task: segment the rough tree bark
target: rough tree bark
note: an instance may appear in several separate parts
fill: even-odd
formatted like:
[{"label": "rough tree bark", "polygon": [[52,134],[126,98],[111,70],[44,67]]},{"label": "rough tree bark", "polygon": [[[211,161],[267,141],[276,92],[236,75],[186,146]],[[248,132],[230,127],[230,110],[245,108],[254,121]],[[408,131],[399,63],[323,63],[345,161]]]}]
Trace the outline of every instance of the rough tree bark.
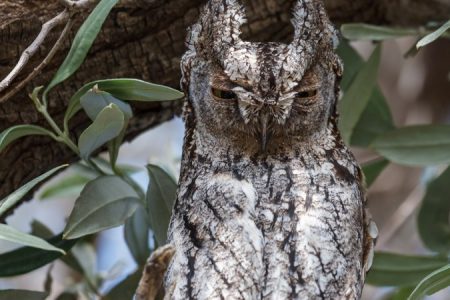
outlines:
[{"label": "rough tree bark", "polygon": [[[204,0],[122,0],[115,8],[107,20],[86,61],[76,74],[50,94],[50,113],[60,122],[70,95],[85,83],[96,79],[120,77],[134,77],[178,88],[180,75],[179,61],[184,49],[184,40],[187,27],[195,21]],[[352,1],[340,0],[325,0],[329,14],[334,23],[363,22],[404,26],[416,26],[425,24],[429,21],[444,20],[450,15],[450,0],[385,0],[381,1],[359,0]],[[23,50],[34,40],[42,24],[64,10],[60,1],[3,0],[0,5],[0,79],[4,78],[15,65]],[[0,154],[0,199],[31,179],[53,167],[76,160],[70,150],[44,137],[29,137],[16,142]],[[254,40],[288,40],[292,31],[289,21],[293,0],[251,0],[246,3],[249,19],[248,25],[243,29],[244,37]],[[43,118],[37,113],[27,95],[34,87],[47,84],[65,56],[75,33],[86,14],[81,14],[64,45],[47,67],[21,91],[0,105],[0,131],[17,124],[30,123],[46,126]],[[128,140],[149,128],[170,119],[180,111],[180,102],[171,103],[134,105],[135,116],[127,134]],[[52,31],[44,44],[12,83],[11,88],[25,78],[42,60],[58,37],[63,26],[59,26]],[[80,113],[71,123],[71,131],[75,136],[89,124],[87,118]],[[0,92],[0,98],[9,91]]]}]

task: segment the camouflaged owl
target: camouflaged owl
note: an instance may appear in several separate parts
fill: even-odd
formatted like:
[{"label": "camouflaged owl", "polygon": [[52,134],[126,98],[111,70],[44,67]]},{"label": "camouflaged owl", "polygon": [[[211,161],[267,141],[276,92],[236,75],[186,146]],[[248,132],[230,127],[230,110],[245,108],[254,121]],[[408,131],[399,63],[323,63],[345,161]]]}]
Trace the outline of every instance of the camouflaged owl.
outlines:
[{"label": "camouflaged owl", "polygon": [[236,0],[211,0],[206,4],[197,23],[190,29],[187,51],[182,59],[182,84],[187,96],[184,109],[186,133],[178,195],[169,231],[169,242],[177,250],[165,277],[166,299],[360,299],[366,271],[370,268],[377,229],[365,210],[365,192],[362,173],[353,155],[344,144],[338,131],[336,106],[342,69],[340,60],[334,51],[339,41],[321,1],[301,0],[294,5],[292,23],[296,32],[290,44],[251,42],[242,39],[240,28],[246,21],[245,8]]}]

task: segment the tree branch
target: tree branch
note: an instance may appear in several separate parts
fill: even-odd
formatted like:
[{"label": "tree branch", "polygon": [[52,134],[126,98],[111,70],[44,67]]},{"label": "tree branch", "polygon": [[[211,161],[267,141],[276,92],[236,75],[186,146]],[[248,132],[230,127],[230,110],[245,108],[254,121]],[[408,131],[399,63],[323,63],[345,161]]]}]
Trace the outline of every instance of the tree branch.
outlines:
[{"label": "tree branch", "polygon": [[64,29],[56,42],[48,54],[40,64],[35,68],[33,70],[27,77],[15,86],[6,94],[0,98],[0,103],[4,102],[13,96],[19,91],[23,89],[25,85],[38,75],[42,70],[52,59],[62,45],[64,40],[69,32],[73,23],[73,20],[69,18]]},{"label": "tree branch", "polygon": [[11,72],[0,82],[0,92],[1,92],[8,88],[12,82],[19,74],[29,61],[30,59],[44,43],[51,30],[62,23],[67,22],[65,27],[57,41],[49,53],[39,66],[24,80],[21,82],[5,95],[0,98],[0,104],[11,97],[38,74],[51,60],[62,44],[62,41],[70,30],[75,13],[80,10],[91,6],[97,1],[89,0],[72,1],[70,0],[60,0],[60,2],[67,8],[50,20],[44,23],[37,37],[23,52],[18,62]]},{"label": "tree branch", "polygon": [[[69,98],[86,82],[106,78],[133,77],[178,88],[180,79],[179,60],[185,48],[184,43],[187,27],[197,19],[200,8],[206,0],[122,0],[109,16],[83,65],[72,78],[54,89],[49,96],[49,111],[58,123],[62,121]],[[382,0],[378,1],[364,0],[325,0],[330,17],[335,23],[362,22],[386,25],[407,26],[423,25],[430,21],[447,19],[450,14],[450,0]],[[0,4],[0,75],[10,73],[23,51],[20,45],[28,45],[36,35],[36,29],[61,11],[61,2],[69,12],[73,4],[87,8],[94,0],[72,1],[66,0],[28,1],[2,0]],[[0,199],[31,179],[60,164],[73,162],[76,158],[69,150],[43,137],[27,137],[16,142],[0,154]],[[46,126],[42,117],[37,113],[28,96],[34,87],[47,84],[65,57],[70,45],[66,40],[57,52],[47,60],[48,54],[35,53],[15,76],[8,89],[26,79],[15,95],[0,103],[0,132],[11,126],[30,123]],[[249,0],[247,5],[249,23],[244,30],[247,36],[260,41],[284,41],[290,38],[292,28],[289,22],[293,0]],[[135,116],[131,121],[125,140],[130,140],[138,134],[171,118],[180,111],[182,102],[169,103],[141,103],[133,105]],[[90,122],[83,114],[77,114],[70,123],[71,134],[76,138]],[[52,49],[61,35],[50,31],[41,46]],[[75,18],[73,28],[78,28],[83,18]],[[1,99],[6,94],[5,90],[0,95]],[[66,35],[74,34],[74,29]],[[35,65],[39,70],[34,73]]]},{"label": "tree branch", "polygon": [[[35,54],[37,50],[41,47],[50,31],[56,26],[61,24],[66,21],[69,17],[68,9],[63,11],[55,17],[45,23],[42,27],[41,31],[31,45],[25,49],[20,58],[17,64],[13,69],[0,83],[0,92],[4,90],[9,87],[11,83],[26,65],[31,57]],[[0,103],[1,103],[10,97],[1,97]]]}]

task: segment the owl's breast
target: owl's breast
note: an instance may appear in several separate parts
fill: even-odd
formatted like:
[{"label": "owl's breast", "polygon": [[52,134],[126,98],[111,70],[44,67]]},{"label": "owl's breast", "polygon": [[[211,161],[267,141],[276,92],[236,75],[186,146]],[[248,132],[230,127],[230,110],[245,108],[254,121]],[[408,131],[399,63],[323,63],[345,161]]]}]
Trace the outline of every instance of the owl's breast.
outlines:
[{"label": "owl's breast", "polygon": [[363,199],[356,165],[350,160],[323,161],[317,164],[307,164],[299,159],[285,162],[268,160],[258,165],[244,160],[234,163],[230,159],[213,163],[214,168],[200,168],[187,180],[181,182],[170,231],[170,240],[175,246],[177,252],[169,270],[166,284],[176,283],[172,291],[178,300],[195,295],[200,299],[244,299],[357,299],[362,287],[363,211]]},{"label": "owl's breast", "polygon": [[265,237],[264,260],[270,271],[265,279],[267,296],[271,299],[283,299],[290,298],[310,299],[322,294],[326,299],[331,298],[335,299],[349,295],[359,295],[361,287],[359,283],[362,269],[363,219],[363,196],[356,170],[351,163],[336,165],[331,162],[325,162],[312,168],[307,168],[295,164],[281,168],[274,168],[266,182],[257,184],[260,200],[257,209],[259,227]]}]

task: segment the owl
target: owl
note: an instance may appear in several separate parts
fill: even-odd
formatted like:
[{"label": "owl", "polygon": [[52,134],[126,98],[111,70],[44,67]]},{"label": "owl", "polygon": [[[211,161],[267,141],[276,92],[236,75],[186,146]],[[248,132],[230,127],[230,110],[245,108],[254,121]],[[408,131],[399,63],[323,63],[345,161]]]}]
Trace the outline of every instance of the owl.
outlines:
[{"label": "owl", "polygon": [[294,4],[292,22],[295,32],[290,44],[274,42],[251,42],[242,39],[240,27],[246,22],[245,8],[236,0],[210,0],[204,8],[197,23],[192,26],[187,41],[188,49],[182,59],[182,86],[187,96],[184,108],[186,131],[178,193],[169,229],[168,240],[176,250],[165,277],[166,299],[360,299],[365,275],[371,264],[376,228],[365,209],[365,192],[362,172],[351,152],[344,144],[338,131],[336,106],[343,67],[335,51],[338,41],[336,32],[326,14],[323,4],[316,0],[300,0]]}]

